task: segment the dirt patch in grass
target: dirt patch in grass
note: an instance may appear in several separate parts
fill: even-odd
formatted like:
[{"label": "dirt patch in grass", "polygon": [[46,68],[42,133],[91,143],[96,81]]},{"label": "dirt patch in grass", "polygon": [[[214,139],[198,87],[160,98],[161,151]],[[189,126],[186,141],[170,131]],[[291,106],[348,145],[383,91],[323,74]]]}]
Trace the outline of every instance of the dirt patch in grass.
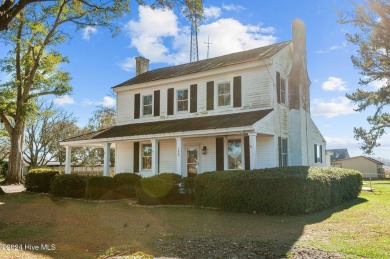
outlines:
[{"label": "dirt patch in grass", "polygon": [[[165,256],[185,258],[275,258],[283,257],[296,258],[337,258],[347,255],[359,256],[369,258],[390,258],[390,236],[390,186],[389,182],[376,182],[374,193],[363,192],[360,198],[330,210],[303,216],[273,216],[258,214],[248,214],[186,208],[140,208],[129,206],[128,202],[122,201],[111,203],[91,203],[61,199],[51,199],[48,195],[32,194],[10,194],[0,197],[0,245],[15,244],[39,246],[39,250],[0,251],[0,259],[4,254],[6,258],[18,257],[67,258],[95,258],[102,255],[108,256],[116,254],[123,255],[139,251],[156,256]],[[41,249],[41,244],[56,245],[54,250]]]}]

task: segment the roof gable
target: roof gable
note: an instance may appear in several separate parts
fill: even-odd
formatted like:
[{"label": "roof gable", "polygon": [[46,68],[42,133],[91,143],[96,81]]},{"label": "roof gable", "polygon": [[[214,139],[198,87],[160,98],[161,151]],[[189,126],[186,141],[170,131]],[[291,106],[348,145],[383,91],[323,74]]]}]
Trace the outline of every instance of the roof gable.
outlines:
[{"label": "roof gable", "polygon": [[113,87],[114,88],[159,80],[182,76],[224,67],[272,57],[274,55],[292,42],[290,40],[285,42],[279,43],[267,46],[230,54],[222,56],[199,61],[175,66],[167,67],[149,71],[141,74]]}]

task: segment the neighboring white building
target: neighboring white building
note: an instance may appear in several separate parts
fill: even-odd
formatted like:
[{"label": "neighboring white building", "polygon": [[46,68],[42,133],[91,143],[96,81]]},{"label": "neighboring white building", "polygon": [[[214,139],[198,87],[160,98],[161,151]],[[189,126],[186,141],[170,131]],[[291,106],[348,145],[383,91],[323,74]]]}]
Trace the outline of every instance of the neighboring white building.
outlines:
[{"label": "neighboring white building", "polygon": [[[135,172],[148,177],[163,172],[173,172],[186,176],[194,175],[207,171],[263,168],[271,167],[303,165],[322,166],[326,164],[325,158],[326,142],[310,116],[310,85],[306,65],[306,50],[305,27],[301,20],[294,20],[293,25],[293,40],[250,50],[191,63],[148,71],[149,60],[141,57],[136,58],[136,77],[112,88],[117,94],[117,107],[116,126],[105,130],[72,138],[60,143],[67,147],[67,164],[70,164],[71,147],[82,146],[99,146],[105,148],[105,174],[108,175],[110,148],[115,148],[116,162],[115,173]],[[68,165],[66,172],[71,172]]]}]

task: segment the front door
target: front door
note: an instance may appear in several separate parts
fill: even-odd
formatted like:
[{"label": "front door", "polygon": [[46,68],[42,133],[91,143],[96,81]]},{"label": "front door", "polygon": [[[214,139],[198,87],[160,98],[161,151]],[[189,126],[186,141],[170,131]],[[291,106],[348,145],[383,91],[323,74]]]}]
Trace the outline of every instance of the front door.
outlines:
[{"label": "front door", "polygon": [[189,147],[187,147],[187,176],[190,177],[194,177],[198,174],[199,164],[199,147],[191,146]]}]

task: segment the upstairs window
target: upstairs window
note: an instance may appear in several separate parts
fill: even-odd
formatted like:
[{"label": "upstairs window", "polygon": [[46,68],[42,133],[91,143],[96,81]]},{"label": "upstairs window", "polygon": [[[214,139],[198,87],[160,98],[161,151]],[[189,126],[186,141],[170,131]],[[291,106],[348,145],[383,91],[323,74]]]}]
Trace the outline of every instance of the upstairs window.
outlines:
[{"label": "upstairs window", "polygon": [[147,95],[143,96],[143,114],[144,116],[148,115],[152,115],[153,113],[153,95]]},{"label": "upstairs window", "polygon": [[233,140],[228,140],[228,169],[231,170],[241,170],[243,169],[242,164],[242,147],[241,140],[239,139],[231,139]]},{"label": "upstairs window", "polygon": [[152,167],[152,145],[150,144],[142,144],[141,154],[142,160],[142,169],[146,170],[150,170]]},{"label": "upstairs window", "polygon": [[277,91],[277,102],[280,104],[287,104],[287,82],[285,78],[282,78],[280,73],[278,72],[276,73]]},{"label": "upstairs window", "polygon": [[314,153],[315,163],[322,163],[322,145],[319,145],[315,144],[314,147]]},{"label": "upstairs window", "polygon": [[186,90],[178,90],[177,93],[177,109],[179,112],[182,111],[188,111],[188,89],[184,89]]},{"label": "upstairs window", "polygon": [[218,106],[230,106],[231,104],[231,91],[230,82],[227,82],[223,83],[219,83],[218,86]]}]

